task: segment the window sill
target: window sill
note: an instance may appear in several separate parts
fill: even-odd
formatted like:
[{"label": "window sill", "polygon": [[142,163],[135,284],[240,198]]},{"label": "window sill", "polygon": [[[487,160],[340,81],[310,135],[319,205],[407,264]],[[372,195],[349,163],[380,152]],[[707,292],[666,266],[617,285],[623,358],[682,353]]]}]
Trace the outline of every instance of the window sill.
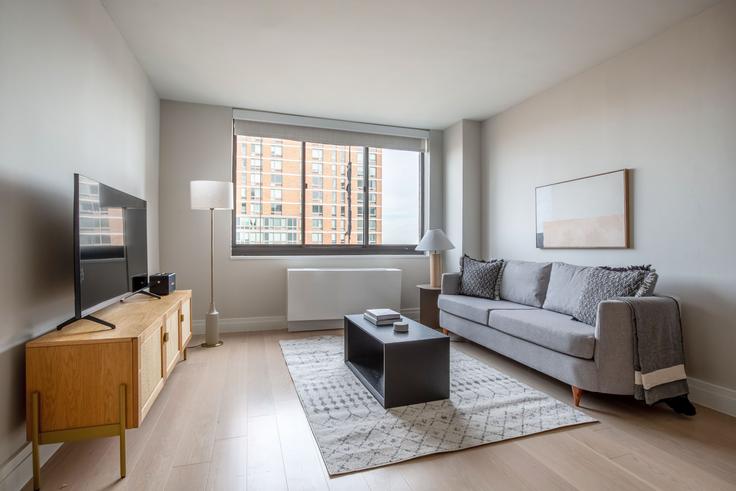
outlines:
[{"label": "window sill", "polygon": [[229,259],[234,261],[247,260],[287,260],[291,261],[296,260],[323,259],[340,259],[344,260],[367,259],[410,259],[414,260],[421,259],[428,259],[428,255],[392,254],[353,254],[349,255],[315,254],[310,255],[231,255]]}]

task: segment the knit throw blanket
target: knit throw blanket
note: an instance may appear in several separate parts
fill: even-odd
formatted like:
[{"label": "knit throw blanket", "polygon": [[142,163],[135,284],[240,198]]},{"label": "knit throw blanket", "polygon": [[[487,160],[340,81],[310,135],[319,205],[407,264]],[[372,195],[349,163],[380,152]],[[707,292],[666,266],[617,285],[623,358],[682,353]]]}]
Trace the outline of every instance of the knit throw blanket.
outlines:
[{"label": "knit throw blanket", "polygon": [[634,348],[634,395],[636,399],[643,400],[650,405],[665,399],[689,394],[684,365],[684,354],[679,307],[675,299],[668,297],[624,297],[619,299],[629,305],[632,317]]}]

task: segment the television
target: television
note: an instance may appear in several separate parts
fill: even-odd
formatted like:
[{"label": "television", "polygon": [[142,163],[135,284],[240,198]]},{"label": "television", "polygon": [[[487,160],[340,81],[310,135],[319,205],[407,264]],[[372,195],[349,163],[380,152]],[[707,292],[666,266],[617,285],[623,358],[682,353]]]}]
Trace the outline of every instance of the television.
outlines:
[{"label": "television", "polygon": [[95,311],[120,299],[124,296],[139,292],[149,294],[144,290],[148,285],[147,254],[147,216],[146,201],[79,174],[74,174],[74,213],[73,217],[75,310],[74,318],[60,325],[59,329],[76,320],[86,318],[114,328],[113,324],[90,315]]}]

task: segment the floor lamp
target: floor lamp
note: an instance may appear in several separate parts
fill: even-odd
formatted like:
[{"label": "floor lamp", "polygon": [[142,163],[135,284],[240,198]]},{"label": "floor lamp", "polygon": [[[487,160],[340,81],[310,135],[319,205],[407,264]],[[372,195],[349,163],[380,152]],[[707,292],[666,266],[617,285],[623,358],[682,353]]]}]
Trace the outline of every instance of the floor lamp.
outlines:
[{"label": "floor lamp", "polygon": [[440,284],[442,271],[441,256],[440,251],[454,249],[454,246],[444,232],[440,229],[429,229],[415,249],[418,251],[429,251],[430,255],[430,286],[434,288],[439,288]]},{"label": "floor lamp", "polygon": [[199,180],[190,182],[191,210],[210,210],[210,285],[211,289],[210,296],[210,308],[206,317],[205,342],[200,346],[209,348],[222,345],[219,332],[219,313],[216,309],[214,297],[214,210],[233,210],[233,182]]}]

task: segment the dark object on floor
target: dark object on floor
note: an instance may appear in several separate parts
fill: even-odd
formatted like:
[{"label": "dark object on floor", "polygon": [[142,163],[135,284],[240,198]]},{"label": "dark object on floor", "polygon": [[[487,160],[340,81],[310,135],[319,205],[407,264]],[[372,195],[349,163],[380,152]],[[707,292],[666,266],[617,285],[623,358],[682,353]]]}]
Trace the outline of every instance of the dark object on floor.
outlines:
[{"label": "dark object on floor", "polygon": [[664,402],[674,411],[679,414],[682,414],[688,416],[692,416],[696,415],[696,410],[686,395],[665,399],[661,402]]}]

